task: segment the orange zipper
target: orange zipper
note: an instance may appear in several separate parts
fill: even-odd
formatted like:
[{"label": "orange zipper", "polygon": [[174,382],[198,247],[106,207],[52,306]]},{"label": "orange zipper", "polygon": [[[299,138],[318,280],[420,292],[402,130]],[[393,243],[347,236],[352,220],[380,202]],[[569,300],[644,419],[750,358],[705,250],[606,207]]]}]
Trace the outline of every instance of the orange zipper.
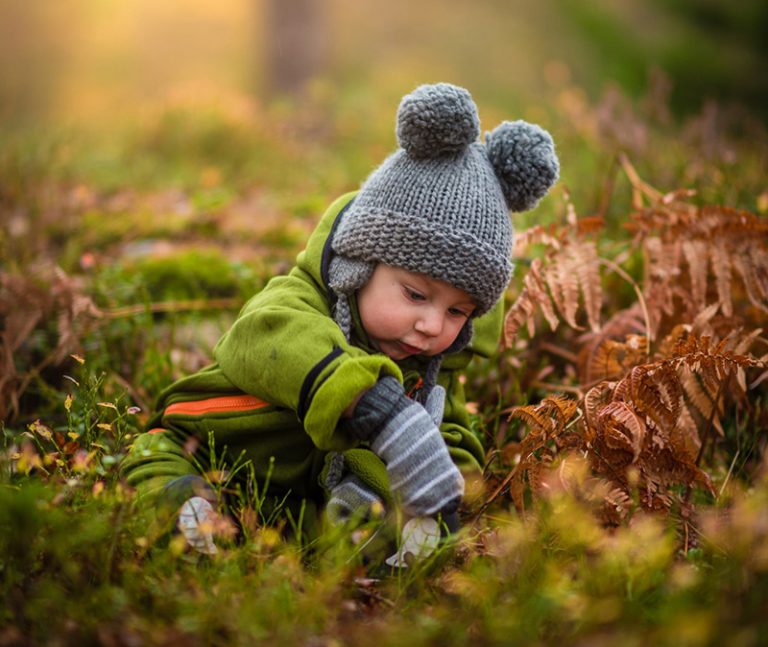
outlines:
[{"label": "orange zipper", "polygon": [[171,415],[175,414],[184,415],[201,415],[210,413],[225,412],[238,412],[255,410],[269,406],[270,404],[251,395],[242,395],[240,396],[224,396],[195,401],[174,403],[165,408],[165,415]]},{"label": "orange zipper", "polygon": [[415,383],[406,395],[410,398],[413,398],[415,394],[418,390],[422,388],[423,384],[423,379],[420,375]]}]

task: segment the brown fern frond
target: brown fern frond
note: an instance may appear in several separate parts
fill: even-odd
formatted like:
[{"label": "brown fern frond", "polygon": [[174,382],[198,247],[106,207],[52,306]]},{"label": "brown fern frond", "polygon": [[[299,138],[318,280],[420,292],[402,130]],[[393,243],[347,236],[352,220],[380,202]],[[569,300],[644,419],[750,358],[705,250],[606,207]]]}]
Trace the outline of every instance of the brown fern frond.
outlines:
[{"label": "brown fern frond", "polygon": [[733,256],[733,262],[734,266],[741,277],[748,299],[752,305],[764,312],[768,312],[768,293],[761,284],[754,264],[750,258],[750,254],[745,255],[737,254]]},{"label": "brown fern frond", "polygon": [[552,413],[557,420],[555,428],[558,433],[563,431],[566,425],[575,413],[578,407],[577,401],[567,397],[559,395],[553,395],[545,398],[542,402],[542,406],[547,411]]},{"label": "brown fern frond", "polygon": [[602,290],[599,272],[599,265],[596,242],[584,240],[570,245],[571,265],[575,271],[584,300],[584,304],[590,328],[593,332],[600,330],[600,312],[602,305]]},{"label": "brown fern frond", "polygon": [[[626,394],[621,394],[624,401],[631,402],[636,409],[650,418],[656,426],[662,429],[668,429],[674,425],[674,417],[672,412],[665,404],[651,372],[650,366],[637,366],[632,369],[629,374],[622,382],[626,381]],[[615,393],[613,399],[617,399]]]},{"label": "brown fern frond", "polygon": [[719,302],[716,302],[705,308],[695,316],[693,321],[690,327],[690,331],[696,335],[701,336],[707,336],[711,337],[714,333],[712,322],[720,306]]},{"label": "brown fern frond", "polygon": [[735,355],[744,355],[751,349],[752,345],[762,332],[762,329],[758,328],[745,335],[735,333],[741,333],[741,330],[734,332],[732,343],[732,350]]},{"label": "brown fern frond", "polygon": [[542,244],[554,251],[561,249],[561,243],[552,225],[546,228],[540,225],[536,225],[520,232],[516,232],[514,245],[513,256],[517,258],[524,256],[532,245]]},{"label": "brown fern frond", "polygon": [[525,511],[525,494],[527,485],[533,499],[535,500],[541,487],[545,468],[552,463],[553,454],[547,448],[541,447],[538,457],[532,452],[522,454],[520,461],[509,475],[509,495],[519,513]]},{"label": "brown fern frond", "polygon": [[668,440],[668,445],[678,459],[686,464],[691,465],[695,464],[699,451],[701,445],[696,427],[686,407],[681,409],[681,414],[675,426],[670,432]]},{"label": "brown fern frond", "polygon": [[[598,425],[598,418],[599,408],[608,401],[616,386],[616,382],[603,381],[592,388],[586,393],[583,399],[583,409],[586,426],[585,434],[593,434]],[[592,440],[588,435],[586,439],[588,443]]]},{"label": "brown fern frond", "polygon": [[601,421],[601,440],[608,448],[624,452],[630,457],[620,462],[624,464],[634,462],[635,458],[634,448],[631,440],[626,433],[623,432],[621,425],[617,424],[612,418],[608,417],[606,421]]},{"label": "brown fern frond", "polygon": [[616,379],[625,373],[622,358],[623,351],[625,345],[606,338],[596,349],[587,368],[588,381],[595,379]]},{"label": "brown fern frond", "polygon": [[714,272],[717,291],[721,306],[722,311],[725,316],[731,316],[733,313],[733,306],[731,294],[732,273],[731,268],[731,255],[726,248],[725,242],[722,238],[718,238],[709,245],[711,264]]},{"label": "brown fern frond", "polygon": [[674,311],[674,304],[675,286],[679,280],[680,270],[679,258],[681,246],[677,241],[669,243],[656,236],[650,236],[644,242],[644,250],[647,256],[646,273],[644,284],[644,291],[651,321],[654,325],[653,336],[663,315],[672,315]]},{"label": "brown fern frond", "polygon": [[[640,455],[646,436],[646,424],[627,403],[614,401],[605,406],[600,412],[599,416],[600,424],[609,432],[617,432],[626,439],[633,454],[633,462],[637,460]],[[607,438],[610,433],[606,433]]]},{"label": "brown fern frond", "polygon": [[514,407],[508,410],[510,420],[516,418],[523,420],[529,427],[529,431],[518,445],[520,460],[508,476],[510,497],[519,511],[524,510],[524,497],[527,485],[530,489],[531,495],[535,498],[542,482],[544,468],[551,463],[556,453],[566,448],[581,446],[577,434],[566,433],[567,424],[577,410],[577,402],[562,396],[552,396],[545,398],[540,404]]},{"label": "brown fern frond", "polygon": [[555,425],[550,417],[546,416],[546,408],[539,405],[527,405],[512,407],[508,412],[508,422],[516,418],[524,421],[531,429],[528,435],[529,437],[533,434],[551,434],[555,429]]},{"label": "brown fern frond", "polygon": [[672,366],[663,363],[653,370],[651,375],[661,397],[665,408],[669,410],[671,420],[677,420],[680,414],[680,408],[683,395],[683,389],[676,371]]},{"label": "brown fern frond", "polygon": [[586,234],[591,234],[599,231],[605,227],[605,219],[599,215],[593,215],[579,218],[576,224],[577,228],[577,235],[582,236]]},{"label": "brown fern frond", "polygon": [[[644,291],[653,333],[657,331],[666,317],[673,318],[676,305],[683,307],[685,317],[692,317],[709,303],[717,302],[724,317],[729,318],[739,311],[739,301],[742,297],[762,312],[768,311],[768,224],[765,219],[746,212],[717,206],[698,207],[688,202],[684,193],[662,197],[646,195],[651,204],[631,214],[631,230],[637,232],[636,239],[646,254]],[[743,283],[743,292],[736,288]]]},{"label": "brown fern frond", "polygon": [[765,243],[761,248],[754,240],[749,247],[750,259],[755,272],[756,280],[759,290],[764,302],[768,301],[768,260],[765,253]]},{"label": "brown fern frond", "polygon": [[541,274],[541,270],[542,264],[541,259],[538,258],[533,261],[525,280],[525,285],[529,289],[532,301],[539,305],[552,331],[556,330],[559,324],[559,319],[556,314],[551,300],[546,290],[545,282]]},{"label": "brown fern frond", "polygon": [[525,508],[524,498],[525,496],[526,483],[523,477],[524,472],[516,468],[509,483],[509,494],[517,511],[522,512]]},{"label": "brown fern frond", "polygon": [[691,330],[691,324],[678,324],[659,342],[658,353],[660,357],[665,358],[673,356],[681,341],[687,337]]},{"label": "brown fern frond", "polygon": [[[674,356],[663,361],[669,365],[675,367],[679,374],[687,397],[705,419],[709,419],[716,405],[718,414],[723,415],[724,405],[718,394],[724,381],[734,378],[744,391],[746,384],[746,376],[741,373],[744,369],[765,365],[761,361],[745,355],[733,352],[728,347],[736,342],[741,347],[738,335],[727,337],[713,346],[708,336],[699,337],[691,334],[676,343]],[[747,349],[759,333],[754,332],[744,337]],[[718,431],[722,429],[716,414],[713,422]]]},{"label": "brown fern frond", "polygon": [[523,324],[528,324],[529,335],[532,331],[534,310],[535,310],[535,303],[532,294],[525,284],[520,294],[509,310],[505,318],[503,330],[505,348],[512,348],[519,332]]},{"label": "brown fern frond", "polygon": [[633,367],[645,362],[648,350],[648,341],[646,337],[639,335],[627,335],[625,343],[604,339],[594,352],[586,372],[590,382],[595,379],[615,379],[623,375]]},{"label": "brown fern frond", "polygon": [[691,286],[691,295],[694,305],[698,311],[702,309],[706,306],[706,295],[708,264],[708,259],[706,251],[706,244],[700,240],[682,240],[682,248],[689,270],[689,275]]},{"label": "brown fern frond", "polygon": [[[629,364],[634,361],[634,357],[623,360],[613,356],[614,347],[609,343],[619,339],[627,339],[631,336],[637,335],[645,330],[645,323],[640,305],[636,303],[631,307],[618,312],[605,323],[600,331],[584,333],[579,340],[582,344],[578,357],[578,367],[581,384],[592,384],[595,380],[604,379],[616,370],[615,361],[628,370]],[[595,357],[599,352],[603,357]],[[604,347],[607,342],[608,346]]]},{"label": "brown fern frond", "polygon": [[515,302],[510,308],[505,318],[504,327],[504,342],[507,347],[512,347],[521,326],[525,323],[527,327],[529,336],[533,337],[535,333],[535,322],[534,315],[537,304],[554,332],[560,323],[541,275],[541,259],[537,258],[532,261],[531,267],[524,280],[523,289]]},{"label": "brown fern frond", "polygon": [[697,455],[701,443],[696,423],[683,396],[681,396],[679,411],[680,411],[675,428],[686,439],[686,443],[693,446]]},{"label": "brown fern frond", "polygon": [[682,364],[680,370],[680,377],[683,388],[688,399],[705,420],[712,419],[712,424],[722,437],[724,432],[718,416],[714,414],[714,404],[711,397],[702,387],[696,377],[691,367],[686,364]]},{"label": "brown fern frond", "polygon": [[544,272],[544,277],[558,311],[569,326],[575,329],[579,328],[575,319],[578,308],[579,285],[577,275],[573,263],[573,258],[569,255],[560,254]]},{"label": "brown fern frond", "polygon": [[613,487],[604,497],[603,505],[599,511],[599,516],[604,524],[610,526],[618,526],[626,519],[633,506],[633,503],[630,494],[622,487]]}]

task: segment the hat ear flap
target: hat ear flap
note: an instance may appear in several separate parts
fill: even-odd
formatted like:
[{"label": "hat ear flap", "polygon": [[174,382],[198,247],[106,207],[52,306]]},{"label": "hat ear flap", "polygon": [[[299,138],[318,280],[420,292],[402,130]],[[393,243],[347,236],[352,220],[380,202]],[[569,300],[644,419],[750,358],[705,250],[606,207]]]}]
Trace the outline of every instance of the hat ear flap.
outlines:
[{"label": "hat ear flap", "polygon": [[444,351],[445,353],[449,354],[458,352],[464,349],[471,341],[474,332],[473,319],[469,318],[465,323],[451,346]]},{"label": "hat ear flap", "polygon": [[552,138],[548,132],[536,125],[519,120],[514,122],[505,121],[486,135],[486,151],[498,179],[508,207],[511,211],[519,212],[532,209],[558,179],[559,175],[559,163]]},{"label": "hat ear flap", "polygon": [[375,269],[376,263],[354,259],[341,255],[335,255],[331,261],[328,274],[328,287],[335,293],[337,300],[334,309],[334,318],[347,339],[351,339],[352,320],[349,302],[349,298],[370,279]]}]

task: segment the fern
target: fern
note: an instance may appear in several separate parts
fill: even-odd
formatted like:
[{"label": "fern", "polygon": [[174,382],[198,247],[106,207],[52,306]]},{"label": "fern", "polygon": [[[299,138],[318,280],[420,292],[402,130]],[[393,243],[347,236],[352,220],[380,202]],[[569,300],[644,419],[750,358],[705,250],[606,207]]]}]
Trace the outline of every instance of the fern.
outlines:
[{"label": "fern", "polygon": [[[578,338],[578,385],[568,389],[580,394],[576,400],[551,395],[537,404],[508,409],[510,419],[521,419],[529,430],[511,452],[517,461],[505,482],[517,509],[524,509],[526,490],[535,498],[545,467],[565,451],[577,450],[588,458],[595,477],[605,483],[600,516],[607,523],[621,523],[634,505],[652,511],[690,510],[692,505],[683,493],[697,487],[714,494],[711,478],[700,463],[707,444],[714,441],[710,429],[724,437],[723,420],[729,407],[744,401],[749,387],[748,372],[761,367],[765,371],[750,383],[753,389],[767,379],[766,362],[749,354],[765,324],[760,318],[768,311],[768,224],[752,214],[718,206],[696,206],[690,202],[691,191],[676,191],[664,195],[642,182],[627,161],[623,162],[634,188],[634,210],[629,217],[628,229],[634,236],[625,258],[639,251],[645,261],[640,286],[634,283],[638,301],[601,322],[603,299],[601,264],[633,281],[615,262],[599,256],[597,244],[588,238],[602,223],[582,224],[569,204],[567,222],[559,227],[536,227],[521,234],[516,249],[522,255],[533,245],[543,245],[543,254],[535,259],[505,322],[505,343],[511,348],[524,323],[533,338],[540,314],[554,333],[562,322],[577,331],[584,320],[591,329]],[[558,358],[572,362],[573,354],[558,352]]]}]

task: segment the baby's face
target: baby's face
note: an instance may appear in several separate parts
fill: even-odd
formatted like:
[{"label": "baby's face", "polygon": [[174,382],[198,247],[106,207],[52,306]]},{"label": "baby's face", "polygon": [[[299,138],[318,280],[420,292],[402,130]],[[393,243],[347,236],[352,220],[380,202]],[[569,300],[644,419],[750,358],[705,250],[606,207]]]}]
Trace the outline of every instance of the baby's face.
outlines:
[{"label": "baby's face", "polygon": [[449,348],[476,307],[474,300],[468,293],[445,282],[397,267],[379,263],[368,282],[358,292],[357,302],[362,324],[374,348],[394,360],[400,360],[412,355],[435,355]]}]

